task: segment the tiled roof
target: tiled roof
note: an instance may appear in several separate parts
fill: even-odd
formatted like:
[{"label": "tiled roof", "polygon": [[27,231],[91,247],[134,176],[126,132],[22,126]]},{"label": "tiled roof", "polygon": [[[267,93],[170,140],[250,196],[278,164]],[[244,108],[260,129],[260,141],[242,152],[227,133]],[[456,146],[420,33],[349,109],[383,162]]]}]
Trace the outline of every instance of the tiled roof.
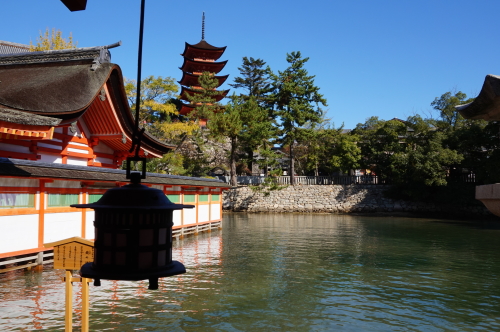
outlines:
[{"label": "tiled roof", "polygon": [[[65,179],[104,182],[129,182],[125,177],[126,170],[122,170],[85,166],[63,164],[45,163],[41,162],[6,158],[0,158],[0,176],[9,176]],[[227,184],[219,180],[193,177],[181,176],[152,173],[147,173],[147,178],[142,182],[150,184],[159,184],[181,186],[181,185],[194,186],[201,186],[229,188]]]}]

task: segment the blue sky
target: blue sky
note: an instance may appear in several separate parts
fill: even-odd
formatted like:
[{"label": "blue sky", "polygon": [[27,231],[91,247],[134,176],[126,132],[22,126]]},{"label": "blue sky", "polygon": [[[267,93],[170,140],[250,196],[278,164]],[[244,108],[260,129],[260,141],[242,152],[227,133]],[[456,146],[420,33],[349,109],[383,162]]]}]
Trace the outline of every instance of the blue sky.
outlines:
[{"label": "blue sky", "polygon": [[[500,74],[498,19],[500,0],[432,0],[407,1],[403,0],[309,1],[284,0],[262,1],[192,0],[186,1],[146,0],[142,77],[150,75],[180,78],[184,42],[197,43],[201,38],[201,15],[205,10],[206,20],[205,40],[215,46],[228,46],[222,60],[230,60],[221,74],[230,74],[229,83],[239,74],[238,69],[244,56],[263,59],[275,71],[286,69],[286,53],[301,50],[302,56],[311,58],[305,67],[311,75],[316,75],[315,82],[328,102],[328,116],[337,128],[343,123],[348,130],[372,115],[382,119],[401,118],[416,114],[428,117],[432,111],[430,103],[446,91],[459,90],[472,97],[477,95],[487,74]],[[126,78],[136,79],[140,0],[88,0],[87,11],[71,12],[58,0],[18,0],[1,2],[0,40],[22,43],[36,42],[39,32],[49,28],[61,29],[65,37],[71,32],[79,47],[107,45],[122,40],[123,46],[111,50],[112,61],[120,65]]]}]

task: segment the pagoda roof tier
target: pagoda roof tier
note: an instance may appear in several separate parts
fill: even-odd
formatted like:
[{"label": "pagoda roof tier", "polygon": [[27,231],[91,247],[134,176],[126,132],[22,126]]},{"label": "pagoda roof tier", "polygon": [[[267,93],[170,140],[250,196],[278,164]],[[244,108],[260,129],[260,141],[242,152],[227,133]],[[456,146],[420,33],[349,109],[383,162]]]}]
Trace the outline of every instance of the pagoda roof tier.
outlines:
[{"label": "pagoda roof tier", "polygon": [[183,72],[194,73],[201,73],[206,71],[217,74],[225,67],[227,61],[217,62],[201,61],[189,59],[184,56],[184,60],[183,64],[180,68]]},{"label": "pagoda roof tier", "polygon": [[220,58],[225,51],[226,47],[216,47],[208,43],[203,39],[198,43],[193,45],[186,42],[184,51],[181,55],[187,58],[192,59],[198,58],[201,59],[205,59],[216,60]]},{"label": "pagoda roof tier", "polygon": [[492,75],[487,75],[480,92],[473,102],[463,105],[455,106],[456,110],[466,119],[482,119],[490,121],[500,120],[500,76]]},{"label": "pagoda roof tier", "polygon": [[[191,96],[195,94],[200,94],[204,90],[200,89],[192,89],[184,87],[182,87],[180,95],[181,96],[181,100],[190,101],[187,97],[187,95]],[[217,95],[212,97],[215,101],[219,102],[221,100],[226,97],[230,90],[228,89],[229,90],[218,91],[220,94]]]},{"label": "pagoda roof tier", "polygon": [[[199,86],[199,83],[198,78],[202,75],[193,74],[185,72],[183,72],[183,75],[180,81],[178,81],[179,84],[188,87],[195,86]],[[215,78],[219,81],[218,86],[220,86],[225,82],[229,75],[224,75],[226,76],[215,76]]]},{"label": "pagoda roof tier", "polygon": [[[0,121],[5,122],[3,126],[20,137],[27,135],[20,130],[37,131],[32,126],[45,127],[40,129],[48,132],[46,127],[66,127],[81,119],[85,120],[89,133],[89,139],[102,140],[118,154],[131,155],[130,150],[135,128],[135,123],[124,88],[123,76],[119,66],[110,62],[110,55],[108,49],[112,46],[102,47],[26,53],[15,55],[0,56],[0,108],[4,109]],[[158,157],[174,148],[174,146],[160,141],[146,132],[141,140],[141,153],[150,157]]]},{"label": "pagoda roof tier", "polygon": [[182,104],[182,105],[179,111],[179,114],[184,115],[186,115],[185,116],[189,114],[193,111],[195,110],[196,106],[192,104]]},{"label": "pagoda roof tier", "polygon": [[[187,115],[196,109],[196,105],[192,104],[182,104],[182,105],[179,111],[179,114],[186,116]],[[224,109],[224,106],[221,106],[220,109]]]}]

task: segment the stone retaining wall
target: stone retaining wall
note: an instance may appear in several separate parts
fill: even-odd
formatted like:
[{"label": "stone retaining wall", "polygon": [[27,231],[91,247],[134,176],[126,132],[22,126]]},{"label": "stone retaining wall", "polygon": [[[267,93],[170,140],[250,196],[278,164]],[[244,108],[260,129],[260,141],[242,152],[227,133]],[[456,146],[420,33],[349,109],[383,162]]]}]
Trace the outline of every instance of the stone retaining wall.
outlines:
[{"label": "stone retaining wall", "polygon": [[327,213],[378,212],[416,212],[434,214],[447,214],[457,216],[493,216],[483,205],[465,206],[455,206],[413,202],[408,202],[400,200],[393,200],[385,197],[383,193],[388,187],[383,185],[300,185],[296,186],[290,186],[280,190],[275,190],[268,193],[254,191],[248,187],[244,186],[225,191],[223,197],[223,209],[231,211],[262,212],[322,212]]}]

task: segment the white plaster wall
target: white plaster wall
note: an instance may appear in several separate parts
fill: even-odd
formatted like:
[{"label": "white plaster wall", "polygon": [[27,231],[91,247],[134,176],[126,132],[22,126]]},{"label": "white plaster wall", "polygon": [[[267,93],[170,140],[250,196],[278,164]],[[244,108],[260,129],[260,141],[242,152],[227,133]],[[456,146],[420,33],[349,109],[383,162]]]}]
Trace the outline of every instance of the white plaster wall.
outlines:
[{"label": "white plaster wall", "polygon": [[0,186],[9,187],[38,187],[39,185],[39,180],[31,179],[8,178],[0,178]]},{"label": "white plaster wall", "polygon": [[72,237],[77,236],[81,236],[81,227],[82,223],[81,218],[81,211],[76,212],[64,213],[53,213],[45,214],[44,231],[44,243],[53,242]]},{"label": "white plaster wall", "polygon": [[87,166],[88,159],[78,158],[72,157],[68,157],[67,160],[67,164],[74,165]]},{"label": "white plaster wall", "polygon": [[[84,143],[72,142],[71,143],[70,141],[69,146],[80,147],[88,147],[88,145]],[[83,150],[86,151],[88,150]]]},{"label": "white plaster wall", "polygon": [[10,144],[4,143],[0,143],[0,150],[5,151],[17,152],[22,153],[31,153],[29,149],[29,147],[21,146]]},{"label": "white plaster wall", "polygon": [[95,156],[97,157],[93,160],[96,162],[107,164],[112,164],[114,163],[113,159],[100,157],[99,156]]},{"label": "white plaster wall", "polygon": [[63,128],[61,127],[56,127],[54,130],[54,132],[59,133],[63,133]]},{"label": "white plaster wall", "polygon": [[105,153],[110,154],[114,154],[114,150],[110,148],[110,147],[105,144],[101,142],[100,142],[95,146],[93,148],[94,152]]},{"label": "white plaster wall", "polygon": [[80,118],[78,123],[82,128],[84,133],[87,138],[91,136],[87,126],[84,120],[82,119],[84,118]]},{"label": "white plaster wall", "polygon": [[205,222],[210,220],[209,211],[209,205],[199,205],[198,208],[198,222]]},{"label": "white plaster wall", "polygon": [[210,216],[210,220],[217,220],[221,218],[220,211],[220,203],[218,204],[211,204]]},{"label": "white plaster wall", "polygon": [[40,160],[41,162],[50,163],[56,163],[61,164],[62,162],[62,157],[57,155],[43,154],[44,153],[40,154],[41,158]]},{"label": "white plaster wall", "polygon": [[38,214],[34,215],[27,215],[5,216],[0,217],[0,253],[4,253],[29,249],[38,248]]},{"label": "white plaster wall", "polygon": [[86,227],[85,238],[91,240],[93,240],[95,237],[95,232],[94,223],[95,217],[95,213],[92,209],[92,211],[87,211],[86,214]]},{"label": "white plaster wall", "polygon": [[189,209],[187,208],[185,209],[183,209],[183,225],[195,224],[196,222],[196,208]]},{"label": "white plaster wall", "polygon": [[85,150],[76,148],[68,147],[67,151],[72,152],[83,154],[89,154],[88,150]]},{"label": "white plaster wall", "polygon": [[181,219],[182,215],[181,210],[174,210],[173,213],[173,222],[174,226],[180,226],[182,225],[182,221]]}]

